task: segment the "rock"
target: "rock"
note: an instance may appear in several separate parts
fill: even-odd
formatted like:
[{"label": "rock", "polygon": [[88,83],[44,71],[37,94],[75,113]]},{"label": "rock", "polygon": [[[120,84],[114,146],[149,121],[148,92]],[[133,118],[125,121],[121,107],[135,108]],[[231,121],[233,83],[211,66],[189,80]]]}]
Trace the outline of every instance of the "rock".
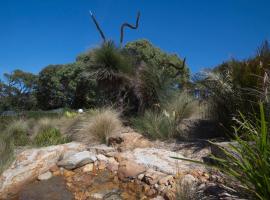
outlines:
[{"label": "rock", "polygon": [[19,194],[18,196],[18,200],[74,200],[73,196],[70,191],[66,189],[65,180],[61,177],[52,177],[51,179],[35,183],[25,186]]},{"label": "rock", "polygon": [[96,145],[88,148],[88,150],[96,154],[102,154],[106,156],[111,156],[111,154],[116,152],[116,149],[110,146],[104,145],[106,144],[102,144],[100,145]]},{"label": "rock", "polygon": [[205,167],[191,162],[181,160],[177,160],[170,157],[175,157],[186,158],[180,154],[170,151],[164,149],[148,148],[138,148],[131,151],[124,152],[120,154],[118,159],[122,160],[126,159],[127,160],[131,160],[136,163],[144,166],[148,168],[152,168],[156,170],[164,173],[167,174],[175,175],[177,173],[184,173],[195,170],[201,169],[202,171],[205,170]]},{"label": "rock", "polygon": [[50,168],[50,172],[52,172],[52,173],[60,170],[59,169],[59,168],[56,164],[54,165]]},{"label": "rock", "polygon": [[162,178],[166,176],[167,175],[161,172],[156,171],[152,169],[148,169],[145,173],[143,180],[145,182],[150,185],[154,185],[154,184],[158,183],[158,181]]},{"label": "rock", "polygon": [[143,148],[150,147],[153,145],[150,141],[145,138],[140,134],[135,132],[130,132],[126,133],[123,133],[117,136],[113,136],[108,139],[108,144],[111,146],[115,147],[119,150],[121,151],[128,150],[132,150],[136,148]]},{"label": "rock", "polygon": [[71,143],[58,145],[41,148],[28,149],[20,153],[16,156],[15,160],[8,169],[4,171],[0,177],[0,199],[5,199],[9,194],[11,195],[18,192],[20,190],[21,186],[36,179],[39,175],[48,171],[52,167],[56,164],[59,159],[65,152],[71,150],[82,151],[87,148],[84,144],[73,142]]},{"label": "rock", "polygon": [[111,171],[112,172],[118,171],[118,169],[119,163],[113,158],[109,158],[108,160],[107,169]]},{"label": "rock", "polygon": [[163,197],[159,195],[160,196],[157,196],[151,199],[152,200],[164,200],[164,198]]},{"label": "rock", "polygon": [[75,172],[68,170],[64,169],[62,175],[65,177],[70,177],[74,175],[75,173]]},{"label": "rock", "polygon": [[104,161],[98,161],[98,169],[100,170],[104,170],[107,166],[106,162]]},{"label": "rock", "polygon": [[57,163],[59,165],[57,166],[63,167],[67,169],[74,169],[95,161],[96,160],[96,156],[91,152],[87,151],[84,151],[77,153],[70,156],[65,159],[62,160]]},{"label": "rock", "polygon": [[139,174],[137,178],[140,180],[142,180],[144,178],[144,174]]},{"label": "rock", "polygon": [[108,158],[102,154],[98,154],[97,156],[96,154],[97,160],[102,161],[108,162]]},{"label": "rock", "polygon": [[37,179],[41,181],[50,179],[52,177],[52,173],[49,171],[43,174],[39,175]]},{"label": "rock", "polygon": [[105,194],[98,193],[93,193],[95,194],[91,194],[90,198],[91,197],[95,199],[103,199],[104,195]]},{"label": "rock", "polygon": [[94,164],[92,163],[90,163],[88,164],[84,166],[83,165],[82,171],[85,172],[89,172],[93,171],[94,167]]},{"label": "rock", "polygon": [[163,178],[159,179],[158,184],[163,185],[161,184],[167,185],[172,184],[174,181],[174,177],[170,175],[169,176],[161,177]]},{"label": "rock", "polygon": [[140,174],[146,171],[146,168],[143,166],[131,161],[132,160],[124,160],[126,161],[122,161],[119,163],[118,176],[121,180],[122,180],[126,178],[132,178],[136,177]]}]

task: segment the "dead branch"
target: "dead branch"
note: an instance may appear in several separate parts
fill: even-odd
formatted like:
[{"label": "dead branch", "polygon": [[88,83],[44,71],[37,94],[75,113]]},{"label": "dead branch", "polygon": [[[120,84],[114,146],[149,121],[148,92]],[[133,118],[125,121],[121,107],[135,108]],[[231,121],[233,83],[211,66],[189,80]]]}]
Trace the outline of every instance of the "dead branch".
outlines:
[{"label": "dead branch", "polygon": [[121,30],[120,41],[120,46],[122,47],[124,36],[124,28],[127,27],[133,29],[137,29],[139,25],[140,13],[139,11],[137,14],[136,24],[135,26],[131,24],[127,23],[123,23],[121,26]]},{"label": "dead branch", "polygon": [[90,14],[92,19],[96,26],[96,27],[98,30],[102,38],[104,43],[106,42],[106,39],[104,34],[98,23],[93,14],[90,10],[89,12]]}]

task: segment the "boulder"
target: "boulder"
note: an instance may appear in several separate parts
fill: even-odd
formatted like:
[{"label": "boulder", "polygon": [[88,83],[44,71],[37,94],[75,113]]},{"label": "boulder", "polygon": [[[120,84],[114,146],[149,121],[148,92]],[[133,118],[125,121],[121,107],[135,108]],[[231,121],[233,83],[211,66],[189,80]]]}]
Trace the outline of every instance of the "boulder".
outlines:
[{"label": "boulder", "polygon": [[108,146],[104,144],[99,144],[101,145],[97,145],[89,147],[87,149],[92,152],[96,154],[102,154],[106,156],[110,156],[117,151],[116,150],[116,149],[110,146]]},{"label": "boulder", "polygon": [[74,142],[65,144],[46,147],[40,148],[29,149],[22,152],[17,155],[14,161],[9,168],[4,171],[0,177],[0,199],[4,199],[13,194],[17,193],[23,185],[29,182],[34,180],[41,174],[46,172],[57,163],[60,157],[67,151],[71,150],[82,151],[86,149],[86,146],[79,143]]},{"label": "boulder", "polygon": [[136,163],[144,166],[148,168],[152,168],[157,171],[164,172],[162,173],[174,175],[177,173],[185,173],[190,171],[197,170],[199,169],[204,170],[204,166],[190,162],[181,160],[177,160],[170,157],[173,157],[186,158],[180,154],[170,151],[164,149],[150,148],[138,148],[131,151],[129,151],[121,153],[121,157],[117,159],[121,159],[131,160]]},{"label": "boulder", "polygon": [[57,163],[59,167],[63,167],[67,169],[74,169],[85,165],[89,163],[93,163],[97,159],[94,153],[87,151],[83,151],[78,153],[73,154],[65,159],[62,160]]},{"label": "boulder", "polygon": [[150,147],[153,145],[150,141],[145,138],[140,134],[135,132],[130,132],[126,133],[123,133],[117,136],[113,136],[108,139],[108,144],[111,146],[116,147],[119,151],[132,150],[136,148],[143,148]]}]

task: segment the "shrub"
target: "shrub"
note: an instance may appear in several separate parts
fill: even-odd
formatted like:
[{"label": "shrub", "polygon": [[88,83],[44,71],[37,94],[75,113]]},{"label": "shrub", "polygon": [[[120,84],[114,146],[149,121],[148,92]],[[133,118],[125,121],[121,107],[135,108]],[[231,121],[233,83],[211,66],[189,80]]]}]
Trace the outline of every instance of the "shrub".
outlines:
[{"label": "shrub", "polygon": [[14,145],[17,146],[24,146],[28,144],[29,144],[29,139],[27,135],[28,133],[28,129],[29,129],[27,121],[21,120],[17,120],[19,121],[15,121],[11,122],[5,130],[4,133],[5,134],[10,135],[8,136],[13,137]]},{"label": "shrub", "polygon": [[78,132],[76,137],[85,142],[89,141],[93,141],[93,139],[97,140],[102,143],[106,143],[108,137],[117,133],[121,129],[122,125],[118,112],[110,108],[104,108],[102,109],[92,110],[91,113],[84,117],[87,118],[84,120],[79,132]]},{"label": "shrub", "polygon": [[47,128],[42,130],[35,136],[34,140],[34,144],[38,146],[47,146],[61,144],[66,143],[70,141],[71,140],[67,137],[62,136],[59,130],[55,128]]}]

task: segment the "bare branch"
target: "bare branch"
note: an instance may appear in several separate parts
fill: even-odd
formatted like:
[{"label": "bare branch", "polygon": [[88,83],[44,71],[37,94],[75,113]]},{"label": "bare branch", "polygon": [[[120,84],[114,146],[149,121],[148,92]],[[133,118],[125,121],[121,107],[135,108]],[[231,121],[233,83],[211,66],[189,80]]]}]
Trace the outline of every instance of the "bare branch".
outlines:
[{"label": "bare branch", "polygon": [[103,42],[106,42],[106,39],[104,34],[99,25],[92,12],[90,10],[89,12],[90,14],[92,19],[96,26],[96,27],[98,30],[103,40]]},{"label": "bare branch", "polygon": [[139,11],[137,14],[136,24],[135,26],[131,24],[127,23],[123,23],[121,26],[121,30],[120,41],[120,46],[122,47],[124,36],[124,28],[127,27],[133,29],[137,29],[139,25],[140,13]]}]

